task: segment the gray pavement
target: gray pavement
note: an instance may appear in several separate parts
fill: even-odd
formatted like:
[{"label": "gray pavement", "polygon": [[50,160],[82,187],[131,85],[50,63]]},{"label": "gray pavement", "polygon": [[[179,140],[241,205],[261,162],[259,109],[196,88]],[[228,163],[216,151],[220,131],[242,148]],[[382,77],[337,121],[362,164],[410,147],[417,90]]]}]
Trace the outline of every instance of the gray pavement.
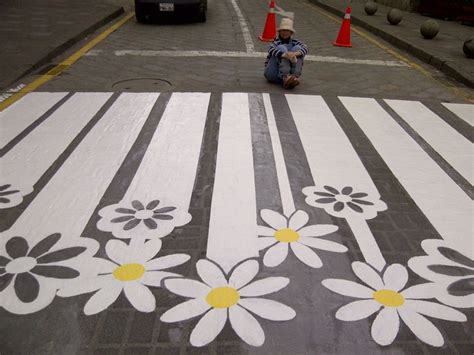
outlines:
[{"label": "gray pavement", "polygon": [[40,0],[23,1],[5,0],[0,2],[0,40],[1,44],[0,59],[0,91],[8,89],[11,84],[26,74],[48,63],[54,58],[79,41],[122,13],[123,9],[119,6],[91,0],[78,1],[70,0],[54,0],[45,2]]},{"label": "gray pavement", "polygon": [[[352,22],[366,29],[399,48],[409,53],[471,87],[474,87],[474,60],[466,57],[462,49],[464,41],[470,38],[474,38],[474,27],[463,25],[459,22],[436,19],[440,25],[440,32],[433,40],[425,40],[420,33],[420,25],[429,18],[413,12],[403,12],[403,20],[396,26],[390,25],[386,18],[388,12],[391,8],[378,3],[378,10],[375,15],[368,16],[363,9],[366,1],[356,0],[352,3]],[[347,0],[309,0],[313,3],[342,17],[348,4]]]}]

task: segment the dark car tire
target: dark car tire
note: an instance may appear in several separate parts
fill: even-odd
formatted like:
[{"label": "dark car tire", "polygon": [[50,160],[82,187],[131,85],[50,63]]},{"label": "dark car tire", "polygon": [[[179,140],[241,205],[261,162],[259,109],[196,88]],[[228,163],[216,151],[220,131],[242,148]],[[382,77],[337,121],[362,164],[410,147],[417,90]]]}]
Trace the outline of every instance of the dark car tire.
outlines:
[{"label": "dark car tire", "polygon": [[136,19],[138,23],[146,23],[147,21],[147,17],[145,13],[141,11],[136,11]]}]

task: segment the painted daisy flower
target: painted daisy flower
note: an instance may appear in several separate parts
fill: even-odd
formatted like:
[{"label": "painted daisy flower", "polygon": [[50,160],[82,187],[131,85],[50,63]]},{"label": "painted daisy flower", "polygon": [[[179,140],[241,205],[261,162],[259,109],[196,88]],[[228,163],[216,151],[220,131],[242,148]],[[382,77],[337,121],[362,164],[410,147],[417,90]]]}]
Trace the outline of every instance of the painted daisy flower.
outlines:
[{"label": "painted daisy flower", "polygon": [[339,294],[360,299],[341,307],[336,313],[336,318],[345,321],[355,321],[367,318],[378,311],[378,313],[372,325],[371,332],[373,339],[380,345],[390,345],[399,333],[400,319],[405,323],[418,339],[430,345],[438,347],[444,345],[444,339],[439,331],[425,316],[451,321],[462,322],[467,320],[466,316],[455,309],[433,302],[422,300],[434,298],[436,290],[432,283],[420,284],[405,289],[408,278],[407,268],[399,264],[393,264],[387,267],[382,279],[373,268],[363,262],[353,262],[352,268],[356,276],[367,285],[363,285],[349,280],[335,279],[326,279],[321,283],[327,288]]},{"label": "painted daisy flower", "polygon": [[376,217],[378,211],[383,211],[387,209],[386,204],[378,198],[370,197],[366,192],[355,192],[353,187],[349,186],[345,186],[340,189],[331,186],[325,185],[323,186],[313,186],[304,188],[303,192],[307,197],[305,201],[308,205],[325,209],[327,213],[340,218],[347,218],[353,216],[361,216],[365,219],[370,219]]},{"label": "painted daisy flower", "polygon": [[217,265],[207,260],[201,260],[196,264],[198,274],[203,282],[187,279],[168,279],[164,281],[165,287],[170,291],[181,296],[192,298],[170,309],[161,316],[161,321],[169,323],[186,320],[204,314],[191,333],[190,341],[193,346],[203,346],[213,341],[222,330],[228,318],[235,332],[243,341],[253,346],[261,346],[264,342],[265,338],[263,330],[258,322],[251,312],[265,319],[276,321],[283,321],[293,319],[296,315],[294,309],[275,301],[258,297],[279,291],[288,285],[290,279],[282,277],[270,277],[252,282],[259,270],[258,261],[250,260],[244,262],[235,268],[228,278]]},{"label": "painted daisy flower", "polygon": [[172,232],[175,227],[183,225],[189,222],[191,218],[189,213],[181,211],[179,208],[165,202],[158,200],[153,200],[145,203],[138,200],[122,201],[120,203],[108,206],[99,211],[99,215],[102,217],[97,224],[98,229],[103,231],[110,232],[116,237],[125,239],[134,238],[147,239],[160,238],[165,236]]},{"label": "painted daisy flower", "polygon": [[438,240],[424,240],[421,244],[427,255],[419,256],[410,259],[408,263],[409,267],[416,273],[422,277],[435,283],[438,287],[438,292],[435,297],[441,302],[448,305],[460,308],[469,308],[474,306],[474,260],[469,257],[460,251],[455,249],[445,241],[436,239]]},{"label": "painted daisy flower", "polygon": [[13,207],[19,204],[23,201],[23,197],[33,191],[32,187],[28,185],[20,184],[16,183],[12,185],[11,183],[0,183],[0,209],[5,209]]},{"label": "painted daisy flower", "polygon": [[98,249],[98,243],[92,239],[84,238],[62,238],[60,233],[54,233],[38,241],[28,239],[18,236],[7,237],[2,235],[0,238],[5,242],[0,244],[0,294],[1,306],[11,313],[20,314],[32,313],[44,308],[52,302],[58,289],[68,283],[78,278],[83,273],[83,267]]},{"label": "painted daisy flower", "polygon": [[309,218],[308,214],[304,210],[299,210],[293,213],[289,218],[272,210],[265,209],[261,211],[261,216],[264,222],[270,226],[258,226],[259,242],[260,251],[270,246],[272,247],[265,253],[263,261],[265,266],[272,267],[279,265],[285,260],[288,254],[289,247],[298,259],[305,264],[314,268],[318,268],[322,266],[322,262],[319,257],[311,248],[336,252],[346,252],[348,248],[338,243],[318,238],[336,231],[338,227],[334,225],[323,224],[315,225],[307,225]]},{"label": "painted daisy flower", "polygon": [[123,291],[127,299],[140,312],[152,312],[156,307],[156,300],[148,286],[160,287],[161,280],[167,277],[179,277],[180,275],[173,273],[161,271],[185,263],[190,257],[184,254],[175,254],[162,257],[154,258],[161,248],[161,240],[156,239],[137,246],[129,246],[124,242],[116,240],[110,240],[106,245],[106,253],[112,261],[96,258],[90,264],[89,277],[83,278],[59,291],[58,296],[67,297],[97,291],[89,300],[84,307],[84,313],[88,315],[99,313],[111,305]]}]

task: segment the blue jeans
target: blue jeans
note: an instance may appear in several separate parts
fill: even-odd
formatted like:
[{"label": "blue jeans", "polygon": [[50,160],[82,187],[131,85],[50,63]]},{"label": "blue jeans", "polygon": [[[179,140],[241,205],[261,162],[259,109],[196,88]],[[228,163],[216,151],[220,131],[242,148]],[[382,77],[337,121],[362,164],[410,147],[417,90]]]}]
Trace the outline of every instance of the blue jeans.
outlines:
[{"label": "blue jeans", "polygon": [[[291,63],[289,60],[283,58],[279,59],[278,57],[271,57],[264,71],[264,76],[268,81],[280,84],[283,82],[283,77],[289,74],[299,77],[302,73],[303,61],[303,56],[297,58],[296,64]],[[295,52],[301,49],[298,45],[290,48],[284,45],[280,45],[276,48],[285,53],[288,52]]]}]

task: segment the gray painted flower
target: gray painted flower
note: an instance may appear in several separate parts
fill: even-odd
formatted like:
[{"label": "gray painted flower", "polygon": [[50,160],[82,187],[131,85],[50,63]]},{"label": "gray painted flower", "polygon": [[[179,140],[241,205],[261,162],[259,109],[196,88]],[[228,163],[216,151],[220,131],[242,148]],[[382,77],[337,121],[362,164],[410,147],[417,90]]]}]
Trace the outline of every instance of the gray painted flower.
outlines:
[{"label": "gray painted flower", "polygon": [[165,213],[173,211],[177,208],[175,207],[167,207],[157,208],[160,203],[160,200],[154,200],[150,202],[145,207],[138,199],[131,202],[133,208],[122,208],[122,207],[115,209],[115,212],[124,215],[112,219],[111,223],[124,223],[123,228],[124,231],[130,230],[138,226],[142,221],[146,227],[151,230],[157,229],[158,225],[155,220],[170,220],[174,217]]},{"label": "gray painted flower", "polygon": [[29,246],[27,240],[22,237],[16,236],[7,241],[5,245],[6,255],[0,255],[0,292],[4,291],[12,282],[15,293],[19,300],[25,303],[29,303],[35,301],[39,295],[40,291],[40,282],[37,277],[41,277],[59,279],[72,279],[77,277],[80,273],[74,269],[69,267],[53,264],[55,263],[65,261],[75,257],[84,252],[88,248],[84,247],[72,247],[50,251],[59,240],[62,234],[56,233],[48,236],[31,248]]},{"label": "gray painted flower", "polygon": [[362,192],[358,192],[354,193],[352,186],[346,186],[340,191],[333,187],[325,185],[324,188],[327,191],[320,191],[314,192],[314,194],[322,197],[315,200],[317,203],[328,204],[333,204],[333,208],[335,212],[339,212],[343,210],[346,206],[358,213],[363,213],[364,211],[361,206],[373,206],[374,203],[362,199],[368,196],[368,194]]},{"label": "gray painted flower", "polygon": [[19,192],[19,190],[11,189],[11,184],[8,184],[0,186],[0,204],[7,204],[11,202],[11,200],[9,196],[15,194]]}]

